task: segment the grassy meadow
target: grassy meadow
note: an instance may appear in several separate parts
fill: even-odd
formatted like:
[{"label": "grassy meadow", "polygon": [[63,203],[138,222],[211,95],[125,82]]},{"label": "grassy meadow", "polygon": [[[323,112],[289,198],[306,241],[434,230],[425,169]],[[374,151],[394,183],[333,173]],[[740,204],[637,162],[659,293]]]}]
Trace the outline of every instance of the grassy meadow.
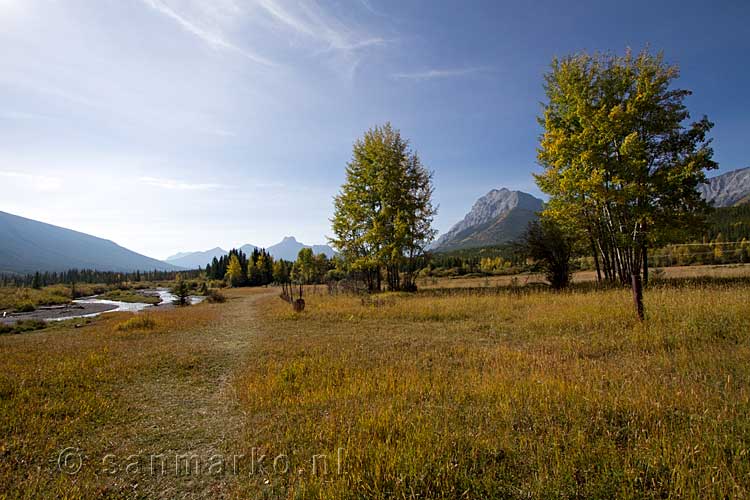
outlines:
[{"label": "grassy meadow", "polygon": [[[750,363],[750,284],[678,288],[658,287],[647,294],[648,322],[635,322],[628,291],[569,293],[530,292],[489,294],[465,292],[409,296],[387,295],[365,303],[354,297],[310,296],[305,314],[296,316],[282,303],[269,302],[258,360],[235,383],[251,425],[244,442],[271,448],[333,454],[339,447],[346,450],[343,474],[296,478],[279,484],[280,496],[317,498],[742,498],[750,486]],[[242,480],[239,490],[250,495],[262,485]]]},{"label": "grassy meadow", "polygon": [[[112,313],[87,321],[80,329],[69,323],[55,324],[39,332],[0,336],[0,498],[76,498],[154,496],[159,483],[138,486],[139,475],[103,473],[105,455],[114,454],[122,467],[126,464],[125,457],[138,454],[143,446],[156,450],[168,450],[182,439],[181,432],[190,432],[190,439],[200,440],[202,433],[192,430],[190,400],[214,389],[215,383],[213,366],[227,361],[218,355],[206,330],[210,324],[220,325],[220,309],[206,303],[199,307],[148,314],[149,321],[132,321],[147,314]],[[78,473],[70,475],[60,471],[58,455],[67,447],[81,450],[83,465]]]},{"label": "grassy meadow", "polygon": [[[109,313],[79,328],[64,324],[38,332],[0,336],[0,498],[68,497],[272,498],[746,498],[750,482],[750,280],[735,277],[707,280],[665,280],[646,290],[647,322],[635,321],[629,290],[578,288],[564,294],[529,288],[486,288],[478,278],[475,288],[433,289],[414,294],[382,294],[370,298],[310,292],[304,313],[294,314],[273,288],[227,290],[228,301],[140,315]],[[151,453],[191,453],[200,458],[200,470],[187,474],[171,469],[155,476],[145,465]],[[83,450],[83,466],[74,475],[59,471],[58,456],[67,446]],[[210,457],[233,457],[235,467],[212,468]]]}]

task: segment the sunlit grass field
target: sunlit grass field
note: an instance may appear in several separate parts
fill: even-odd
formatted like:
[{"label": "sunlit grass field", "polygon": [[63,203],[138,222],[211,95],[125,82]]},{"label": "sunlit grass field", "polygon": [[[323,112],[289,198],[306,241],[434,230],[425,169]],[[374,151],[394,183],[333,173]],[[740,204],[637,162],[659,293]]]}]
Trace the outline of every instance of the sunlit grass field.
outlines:
[{"label": "sunlit grass field", "polygon": [[[353,297],[309,296],[306,312],[297,316],[282,302],[269,300],[256,359],[235,383],[249,422],[245,449],[260,446],[272,453],[295,453],[306,474],[278,477],[274,494],[291,498],[743,498],[750,486],[750,323],[750,285],[658,287],[647,292],[647,323],[635,322],[628,290],[577,293],[523,292],[479,295],[469,292],[447,295],[385,295],[369,302]],[[342,473],[309,474],[312,452],[335,458],[338,449],[345,449]],[[240,477],[240,492],[250,495],[264,485],[259,481]]]},{"label": "sunlit grass field", "polygon": [[[113,313],[91,321],[82,320],[57,324],[39,332],[0,336],[0,498],[86,498],[133,493],[131,477],[109,476],[101,473],[102,457],[109,452],[122,456],[137,452],[140,438],[147,439],[155,419],[144,424],[144,411],[133,402],[153,399],[152,386],[158,379],[178,379],[183,387],[194,393],[201,389],[200,378],[206,376],[202,369],[209,361],[210,349],[198,335],[211,323],[217,321],[219,309],[210,304],[186,310],[172,310],[150,315],[154,324],[151,328],[128,328],[128,322],[133,314]],[[59,471],[57,461],[60,451],[66,448],[78,448],[87,457],[85,466],[74,476]],[[162,405],[171,395],[159,394]],[[158,446],[167,448],[173,444],[165,441]],[[83,326],[75,329],[73,322]]]},{"label": "sunlit grass field", "polygon": [[[532,287],[488,289],[478,279],[476,289],[426,290],[414,295],[328,296],[323,286],[306,295],[307,309],[298,315],[270,289],[228,289],[228,302],[140,314],[109,313],[76,329],[71,323],[40,331],[0,337],[0,498],[636,498],[746,498],[750,481],[750,279],[665,282],[646,290],[646,323],[636,322],[629,291],[580,288],[559,294]],[[184,453],[201,456],[201,471],[191,474],[150,475],[143,465],[148,453]],[[57,459],[67,446],[83,450],[83,468],[75,474],[61,473]],[[217,454],[240,457],[240,471],[211,472],[205,459]],[[102,456],[116,455],[118,470],[102,469]],[[125,469],[130,456],[138,457],[140,469]],[[254,461],[263,454],[267,457],[261,467]]]}]

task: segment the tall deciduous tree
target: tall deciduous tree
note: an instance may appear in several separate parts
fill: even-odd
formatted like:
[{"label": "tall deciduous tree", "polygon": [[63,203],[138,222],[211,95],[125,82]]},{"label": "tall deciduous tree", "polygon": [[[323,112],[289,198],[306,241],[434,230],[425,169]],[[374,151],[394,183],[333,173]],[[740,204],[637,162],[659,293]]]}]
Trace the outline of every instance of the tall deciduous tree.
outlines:
[{"label": "tall deciduous tree", "polygon": [[332,222],[335,237],[330,240],[340,251],[353,270],[362,274],[370,291],[380,290],[384,270],[389,290],[410,290],[414,288],[417,268],[427,245],[436,235],[430,224],[436,212],[431,201],[433,191],[431,174],[422,164],[417,154],[411,150],[407,141],[401,137],[400,132],[388,124],[373,128],[354,144],[352,160],[346,167],[346,181],[334,201],[335,212]]},{"label": "tall deciduous tree", "polygon": [[294,263],[292,273],[294,280],[301,284],[310,284],[315,282],[316,270],[316,261],[313,252],[311,248],[306,247],[301,249],[300,248],[296,262]]},{"label": "tall deciduous tree", "polygon": [[237,254],[230,254],[229,262],[227,268],[225,279],[230,286],[236,287],[241,285],[243,281],[243,271],[242,266]]},{"label": "tall deciduous tree", "polygon": [[[687,125],[689,114],[683,101],[692,92],[670,87],[679,74],[678,67],[665,64],[661,54],[655,56],[645,51],[635,56],[628,51],[624,56],[605,54],[577,55],[553,61],[551,71],[545,75],[545,89],[548,101],[539,120],[544,129],[537,158],[545,171],[536,177],[540,189],[551,196],[545,215],[584,230],[599,273],[609,280],[632,284],[635,291],[639,291],[641,280],[648,277],[647,249],[658,242],[663,243],[700,221],[707,207],[696,189],[705,179],[705,172],[716,167],[707,135],[713,125],[706,117]],[[639,317],[643,309],[640,301]]]}]

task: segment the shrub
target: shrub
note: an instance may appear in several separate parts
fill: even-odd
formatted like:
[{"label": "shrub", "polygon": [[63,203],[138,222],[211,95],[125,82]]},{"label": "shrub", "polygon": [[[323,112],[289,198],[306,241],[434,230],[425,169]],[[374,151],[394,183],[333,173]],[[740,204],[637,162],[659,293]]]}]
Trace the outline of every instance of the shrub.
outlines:
[{"label": "shrub", "polygon": [[115,325],[115,330],[120,331],[143,330],[149,330],[155,328],[157,322],[147,314],[142,315],[137,315],[129,319]]},{"label": "shrub", "polygon": [[0,324],[0,334],[9,333],[20,333],[30,331],[39,330],[44,328],[49,325],[44,321],[36,319],[32,319],[30,320],[23,320],[19,321],[14,324]]},{"label": "shrub", "polygon": [[208,302],[213,303],[223,303],[226,301],[226,297],[219,290],[215,289],[211,289],[208,293],[208,299],[207,297]]},{"label": "shrub", "polygon": [[565,288],[569,285],[573,270],[571,266],[571,259],[573,255],[574,237],[555,221],[551,219],[543,219],[530,222],[525,232],[521,237],[519,244],[519,251],[536,261],[535,267],[544,272],[546,277],[553,289],[560,289]]},{"label": "shrub", "polygon": [[31,312],[35,311],[36,307],[34,305],[31,301],[24,301],[17,303],[15,311],[17,312]]}]

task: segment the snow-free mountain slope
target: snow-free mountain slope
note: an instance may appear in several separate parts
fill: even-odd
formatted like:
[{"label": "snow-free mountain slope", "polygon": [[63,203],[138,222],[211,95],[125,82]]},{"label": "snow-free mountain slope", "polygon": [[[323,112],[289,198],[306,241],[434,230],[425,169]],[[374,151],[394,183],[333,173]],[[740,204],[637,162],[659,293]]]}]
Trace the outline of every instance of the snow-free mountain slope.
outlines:
[{"label": "snow-free mountain slope", "polygon": [[76,231],[3,212],[0,212],[0,273],[32,273],[38,271],[64,271],[70,269],[93,269],[103,271],[116,271],[120,272],[160,270],[180,270],[179,266],[148,257],[122,247],[111,241]]},{"label": "snow-free mountain slope", "polygon": [[543,207],[543,201],[531,195],[520,191],[514,191],[503,188],[492,190],[477,200],[464,218],[438,239],[432,248],[437,251],[446,251],[467,248],[496,245],[513,241],[521,235],[530,221],[536,219],[538,213]]}]

